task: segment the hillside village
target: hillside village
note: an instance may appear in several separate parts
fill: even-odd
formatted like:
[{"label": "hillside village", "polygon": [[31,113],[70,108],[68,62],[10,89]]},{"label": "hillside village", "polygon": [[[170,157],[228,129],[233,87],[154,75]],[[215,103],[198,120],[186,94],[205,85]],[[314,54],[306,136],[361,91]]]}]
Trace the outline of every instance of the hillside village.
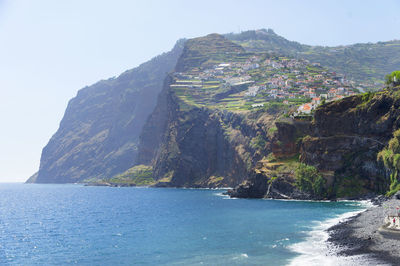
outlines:
[{"label": "hillside village", "polygon": [[286,105],[293,110],[292,115],[310,114],[319,104],[325,101],[331,101],[356,94],[364,91],[368,84],[357,84],[334,72],[330,72],[316,63],[311,63],[306,60],[275,56],[267,54],[248,54],[242,55],[238,54],[224,61],[215,61],[207,62],[200,67],[193,68],[186,72],[174,72],[174,82],[171,86],[179,97],[190,105],[214,107],[238,111],[262,108],[271,103]]}]

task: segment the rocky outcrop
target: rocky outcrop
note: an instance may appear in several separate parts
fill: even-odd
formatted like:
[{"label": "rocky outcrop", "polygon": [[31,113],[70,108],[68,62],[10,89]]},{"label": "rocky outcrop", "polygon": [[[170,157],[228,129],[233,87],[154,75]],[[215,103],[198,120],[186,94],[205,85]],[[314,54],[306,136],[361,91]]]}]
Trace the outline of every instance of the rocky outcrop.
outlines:
[{"label": "rocky outcrop", "polygon": [[310,121],[295,120],[287,118],[282,118],[275,122],[277,132],[274,136],[271,146],[275,157],[280,158],[285,158],[294,156],[298,154],[301,142],[302,137],[310,133],[311,131],[311,125]]},{"label": "rocky outcrop", "polygon": [[305,200],[316,199],[311,194],[300,191],[295,184],[294,172],[290,171],[280,171],[278,175],[271,173],[283,164],[277,164],[260,161],[249,178],[244,182],[235,188],[227,191],[227,194],[232,197],[241,198],[261,198],[284,199],[294,199]]},{"label": "rocky outcrop", "polygon": [[279,199],[286,199],[307,200],[322,199],[320,198],[316,198],[309,194],[301,191],[295,186],[292,180],[279,179],[271,182],[264,175],[260,174],[254,177],[247,180],[242,184],[241,184],[234,189],[229,189],[226,194],[234,198],[256,198]]},{"label": "rocky outcrop", "polygon": [[139,141],[139,136],[145,122],[153,110],[156,103],[157,96],[162,89],[164,80],[168,72],[173,70],[183,48],[183,41],[179,41],[172,51],[158,56],[134,69],[125,72],[118,77],[101,81],[89,87],[85,87],[78,92],[77,96],[70,101],[59,128],[42,152],[39,172],[35,182],[40,183],[65,183],[78,182],[89,178],[96,179],[110,176],[123,172],[133,166],[136,159]]}]

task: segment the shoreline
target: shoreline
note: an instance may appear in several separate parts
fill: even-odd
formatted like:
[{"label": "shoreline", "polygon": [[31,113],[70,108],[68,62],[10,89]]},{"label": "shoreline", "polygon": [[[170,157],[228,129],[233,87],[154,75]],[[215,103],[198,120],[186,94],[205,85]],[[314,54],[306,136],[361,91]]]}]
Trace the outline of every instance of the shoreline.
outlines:
[{"label": "shoreline", "polygon": [[367,201],[353,201],[365,206],[365,208],[358,210],[346,212],[335,217],[326,219],[326,220],[316,222],[312,229],[304,241],[290,245],[289,249],[299,254],[288,263],[288,265],[305,265],[309,266],[316,265],[360,265],[356,263],[362,261],[364,262],[377,263],[378,261],[363,254],[358,254],[351,257],[340,256],[336,251],[336,247],[329,242],[330,236],[329,230],[333,227],[349,220],[370,208]]},{"label": "shoreline", "polygon": [[341,221],[327,229],[328,236],[327,245],[332,246],[332,252],[338,257],[346,258],[350,260],[356,257],[363,257],[363,259],[371,260],[381,265],[397,265],[400,259],[400,252],[397,247],[399,246],[400,240],[380,234],[380,228],[384,223],[384,217],[395,207],[400,205],[400,201],[395,197],[385,200],[382,198],[373,203],[374,205],[343,221]]}]

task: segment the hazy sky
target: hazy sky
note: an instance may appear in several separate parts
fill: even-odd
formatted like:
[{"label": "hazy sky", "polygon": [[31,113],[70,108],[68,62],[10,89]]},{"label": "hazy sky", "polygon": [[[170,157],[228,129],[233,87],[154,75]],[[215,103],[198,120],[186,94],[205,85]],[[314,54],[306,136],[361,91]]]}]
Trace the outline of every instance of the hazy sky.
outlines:
[{"label": "hazy sky", "polygon": [[96,0],[0,0],[0,182],[24,181],[38,169],[41,151],[57,128],[70,98],[74,97],[79,89],[96,81],[114,76],[172,48],[177,39],[205,35],[213,32],[224,33],[263,28],[271,28],[286,38],[308,44],[335,45],[400,39],[400,19],[398,15],[400,0],[352,1],[265,0],[261,1],[227,0],[184,0],[142,1]]}]

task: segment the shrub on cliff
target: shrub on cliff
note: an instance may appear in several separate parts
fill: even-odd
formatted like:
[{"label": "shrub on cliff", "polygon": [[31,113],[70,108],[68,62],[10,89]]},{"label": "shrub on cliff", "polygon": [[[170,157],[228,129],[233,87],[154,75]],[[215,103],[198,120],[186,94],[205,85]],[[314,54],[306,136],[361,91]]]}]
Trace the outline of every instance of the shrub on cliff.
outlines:
[{"label": "shrub on cliff", "polygon": [[392,195],[400,189],[399,175],[400,169],[400,129],[393,132],[393,138],[389,141],[388,146],[379,152],[377,156],[377,160],[383,163],[386,169],[390,171],[390,189],[387,193],[388,196]]},{"label": "shrub on cliff", "polygon": [[300,163],[297,168],[295,172],[296,181],[296,185],[298,186],[301,191],[309,193],[315,196],[322,197],[326,196],[326,192],[325,185],[326,181],[314,166],[307,165],[302,163]]},{"label": "shrub on cliff", "polygon": [[141,165],[137,165],[118,175],[106,180],[105,181],[113,183],[122,183],[120,184],[127,183],[134,184],[138,186],[142,186],[151,185],[155,183],[155,181],[153,178],[153,170],[151,166]]},{"label": "shrub on cliff", "polygon": [[385,83],[388,85],[392,85],[395,86],[400,85],[400,71],[394,71],[390,74],[386,75],[385,79]]}]

